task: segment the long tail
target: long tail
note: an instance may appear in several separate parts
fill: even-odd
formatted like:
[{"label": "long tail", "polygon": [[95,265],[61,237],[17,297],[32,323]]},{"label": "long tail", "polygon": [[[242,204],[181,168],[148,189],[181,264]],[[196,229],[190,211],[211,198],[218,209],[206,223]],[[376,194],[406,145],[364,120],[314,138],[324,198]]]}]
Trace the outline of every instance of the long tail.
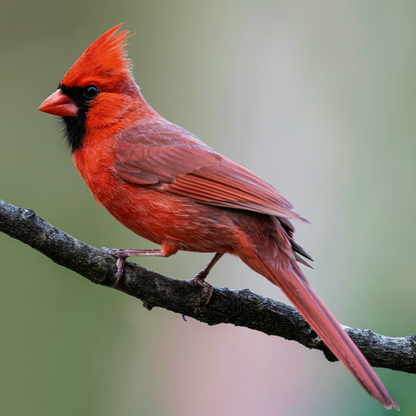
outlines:
[{"label": "long tail", "polygon": [[250,267],[264,275],[273,283],[280,287],[285,294],[313,329],[333,353],[346,367],[367,392],[389,410],[393,406],[399,411],[399,407],[384,386],[366,359],[324,304],[310,286],[294,259],[290,261],[292,270],[285,270],[280,267],[276,270],[275,260],[260,257],[244,260]]}]

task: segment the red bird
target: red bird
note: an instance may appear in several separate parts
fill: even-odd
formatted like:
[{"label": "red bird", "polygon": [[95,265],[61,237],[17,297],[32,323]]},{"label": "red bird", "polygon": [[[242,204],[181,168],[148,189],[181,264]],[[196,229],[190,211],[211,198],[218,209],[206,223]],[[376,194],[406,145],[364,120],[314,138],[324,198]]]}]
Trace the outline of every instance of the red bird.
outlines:
[{"label": "red bird", "polygon": [[59,85],[58,90],[43,102],[38,110],[62,117],[75,165],[98,203],[103,206],[122,224],[137,234],[162,246],[161,250],[111,250],[120,259],[116,282],[121,278],[124,261],[128,256],[150,255],[166,257],[174,254],[179,250],[216,253],[212,261],[196,278],[201,285],[214,264],[226,253],[238,256],[252,269],[265,277],[281,289],[334,354],[348,369],[367,392],[387,408],[399,408],[362,354],[310,286],[297,263],[307,265],[305,258],[312,260],[294,240],[291,219],[303,219],[292,211],[292,205],[271,186],[253,173],[215,151],[188,131],[167,121],[154,111],[144,99],[132,76],[131,65],[124,47],[129,31],[117,32],[121,24],[108,31],[91,44],[66,74]]}]

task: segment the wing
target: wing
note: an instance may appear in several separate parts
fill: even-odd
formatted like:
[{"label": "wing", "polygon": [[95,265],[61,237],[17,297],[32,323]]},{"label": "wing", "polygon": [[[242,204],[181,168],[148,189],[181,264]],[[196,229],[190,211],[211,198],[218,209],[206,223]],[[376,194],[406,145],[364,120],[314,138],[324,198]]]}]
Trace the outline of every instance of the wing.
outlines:
[{"label": "wing", "polygon": [[117,175],[127,182],[138,185],[150,185],[167,192],[188,197],[203,203],[222,207],[240,209],[277,216],[283,218],[305,220],[297,214],[292,211],[292,205],[271,186],[259,177],[243,167],[216,152],[188,131],[164,120],[140,124],[122,134],[116,141],[116,149],[118,157],[118,162],[115,167]]}]

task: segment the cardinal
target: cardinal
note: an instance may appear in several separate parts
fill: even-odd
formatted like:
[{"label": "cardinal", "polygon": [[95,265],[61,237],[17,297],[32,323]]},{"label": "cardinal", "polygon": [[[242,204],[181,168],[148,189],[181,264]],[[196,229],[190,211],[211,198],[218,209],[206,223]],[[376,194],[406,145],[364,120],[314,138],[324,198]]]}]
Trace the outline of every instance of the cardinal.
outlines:
[{"label": "cardinal", "polygon": [[215,254],[212,260],[194,279],[209,289],[205,279],[214,264],[226,253],[237,256],[252,269],[280,288],[332,352],[347,368],[367,392],[387,408],[399,408],[363,355],[311,287],[298,264],[308,265],[307,260],[313,260],[295,241],[292,219],[306,221],[292,210],[292,205],[273,187],[247,169],[218,153],[188,131],[164,119],[146,102],[134,80],[125,48],[128,31],[118,32],[122,25],[117,25],[105,33],[90,45],[65,75],[55,92],[41,104],[39,110],[62,118],[66,137],[77,169],[98,203],[105,207],[118,221],[138,235],[160,245],[161,250],[109,250],[119,259],[115,285],[122,278],[124,261],[128,256],[155,256],[168,257],[180,250]]}]

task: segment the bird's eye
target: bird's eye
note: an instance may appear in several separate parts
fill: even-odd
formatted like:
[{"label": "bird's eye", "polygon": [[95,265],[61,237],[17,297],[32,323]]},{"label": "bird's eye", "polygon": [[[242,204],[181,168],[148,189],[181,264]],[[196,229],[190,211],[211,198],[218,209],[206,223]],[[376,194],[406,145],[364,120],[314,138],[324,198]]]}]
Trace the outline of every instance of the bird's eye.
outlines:
[{"label": "bird's eye", "polygon": [[85,98],[89,100],[97,96],[99,93],[100,92],[98,88],[97,87],[93,85],[89,85],[83,89],[83,94]]}]

